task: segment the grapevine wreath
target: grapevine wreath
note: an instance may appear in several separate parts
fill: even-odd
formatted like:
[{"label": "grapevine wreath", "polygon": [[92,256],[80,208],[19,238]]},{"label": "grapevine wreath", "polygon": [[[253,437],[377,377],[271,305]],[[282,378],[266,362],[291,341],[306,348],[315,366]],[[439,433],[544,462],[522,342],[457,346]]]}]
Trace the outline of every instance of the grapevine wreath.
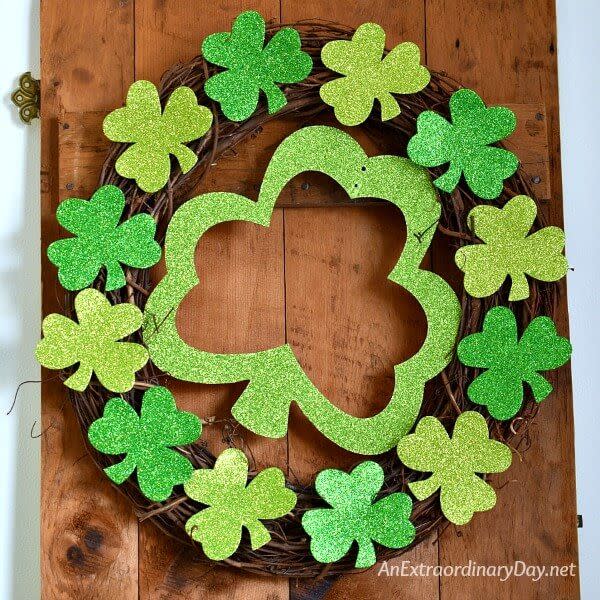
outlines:
[{"label": "grapevine wreath", "polygon": [[[112,111],[103,122],[104,134],[113,142],[92,199],[67,199],[57,208],[57,221],[73,236],[52,242],[47,252],[66,291],[67,315],[47,315],[36,354],[43,366],[59,370],[94,460],[132,502],[140,519],[150,519],[172,537],[195,546],[203,560],[222,562],[254,573],[304,577],[351,572],[400,554],[448,522],[465,525],[476,512],[492,509],[497,496],[485,476],[508,469],[511,462],[510,440],[525,428],[553,387],[540,373],[566,364],[572,348],[553,325],[559,280],[567,273],[562,229],[545,226],[518,158],[501,144],[514,130],[517,120],[507,107],[487,107],[474,91],[461,88],[452,78],[421,66],[419,48],[408,41],[385,51],[385,31],[371,22],[354,29],[319,21],[303,21],[289,26],[266,24],[256,11],[239,14],[230,32],[212,34],[202,42],[202,56],[172,67],[163,77],[159,91],[147,80],[132,84],[124,107]],[[353,417],[334,406],[309,380],[288,345],[248,354],[213,354],[185,344],[174,323],[180,301],[199,282],[194,263],[195,248],[204,231],[223,221],[244,220],[267,227],[279,193],[294,176],[307,170],[327,173],[355,200],[370,198],[392,202],[405,214],[407,241],[388,279],[408,290],[420,302],[428,322],[427,337],[418,353],[395,367],[395,390],[385,410],[370,418]],[[232,421],[266,437],[284,437],[292,401],[321,433],[341,447],[365,457],[351,472],[325,468],[308,487],[272,467],[258,472],[242,450],[232,446],[215,458],[202,443],[200,417],[178,409],[163,375],[198,383],[249,382],[232,409]],[[256,199],[218,190],[190,199],[188,195],[223,154],[260,132],[266,121],[292,117],[303,124],[275,148]],[[446,240],[464,277],[460,298],[439,275],[420,267],[434,235]],[[368,157],[350,134],[358,125],[394,141],[390,155]],[[148,271],[165,254],[166,274],[154,287]],[[342,127],[315,125],[314,118],[332,110]]]}]

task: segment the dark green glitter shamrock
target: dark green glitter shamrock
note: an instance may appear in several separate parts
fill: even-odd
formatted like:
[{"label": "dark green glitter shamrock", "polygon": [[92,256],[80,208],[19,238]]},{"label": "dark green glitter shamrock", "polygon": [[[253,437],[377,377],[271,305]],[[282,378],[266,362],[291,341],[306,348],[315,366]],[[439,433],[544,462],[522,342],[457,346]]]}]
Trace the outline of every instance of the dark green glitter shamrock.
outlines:
[{"label": "dark green glitter shamrock", "polygon": [[314,558],[320,562],[327,563],[337,561],[347,553],[355,540],[359,546],[355,565],[358,569],[372,566],[377,561],[373,541],[391,548],[402,548],[411,543],[415,536],[415,528],[409,520],[412,509],[412,501],[405,493],[394,493],[374,502],[384,482],[384,472],[380,465],[371,461],[366,461],[356,466],[350,474],[334,469],[323,470],[317,477],[315,485],[318,492],[333,508],[319,508],[307,511],[303,516],[302,521],[303,528],[311,537],[310,549]]},{"label": "dark green glitter shamrock", "polygon": [[106,291],[111,291],[122,287],[127,283],[120,263],[136,268],[147,268],[157,263],[161,255],[161,248],[154,239],[156,224],[149,214],[138,214],[118,225],[125,206],[125,198],[122,191],[115,186],[107,185],[98,189],[89,201],[81,199],[71,198],[60,203],[56,213],[58,222],[77,237],[63,239],[53,242],[48,248],[47,253],[49,260],[59,268],[58,277],[63,287],[69,290],[80,290],[92,284],[102,267],[106,268]]},{"label": "dark green glitter shamrock", "polygon": [[117,484],[121,484],[137,469],[137,479],[142,493],[152,501],[161,502],[171,495],[174,486],[185,483],[193,473],[193,467],[187,458],[169,447],[191,444],[199,438],[202,428],[200,419],[194,414],[178,410],[173,397],[168,389],[158,386],[147,390],[144,394],[139,416],[127,402],[120,398],[111,399],[105,406],[103,417],[93,422],[88,431],[89,442],[99,451],[110,455],[123,454],[127,455],[122,461],[105,469],[106,474]]},{"label": "dark green glitter shamrock", "polygon": [[301,41],[297,31],[290,28],[281,28],[265,46],[265,21],[258,12],[248,11],[239,15],[234,21],[231,33],[223,32],[210,35],[202,43],[202,52],[206,60],[227,69],[207,79],[204,89],[207,95],[221,104],[222,113],[232,121],[241,121],[250,117],[257,107],[261,89],[266,94],[269,114],[273,114],[282,108],[287,102],[285,96],[275,83],[293,83],[301,81],[309,75],[312,69],[312,61],[311,56],[301,50]]},{"label": "dark green glitter shamrock", "polygon": [[450,99],[449,106],[452,123],[434,111],[424,111],[417,117],[417,134],[410,139],[407,149],[408,157],[417,164],[427,167],[434,167],[450,163],[448,171],[433,182],[436,186],[447,193],[452,192],[458,185],[462,172],[470,189],[478,196],[484,199],[495,199],[501,194],[503,187],[503,180],[514,174],[518,167],[518,160],[512,152],[489,145],[505,138],[513,132],[516,126],[516,118],[512,111],[504,107],[493,107],[487,108],[481,99],[473,90],[462,89],[455,92]]},{"label": "dark green glitter shamrock", "polygon": [[493,307],[485,316],[482,332],[467,336],[458,344],[457,353],[460,361],[467,366],[487,369],[470,384],[467,391],[469,398],[474,403],[487,406],[490,415],[499,420],[509,420],[521,409],[524,395],[523,381],[530,385],[535,401],[540,402],[546,398],[553,389],[550,383],[537,372],[558,368],[569,360],[571,353],[571,346],[568,340],[557,335],[555,324],[549,317],[541,316],[532,320],[519,340],[515,316],[511,310],[505,307]]}]

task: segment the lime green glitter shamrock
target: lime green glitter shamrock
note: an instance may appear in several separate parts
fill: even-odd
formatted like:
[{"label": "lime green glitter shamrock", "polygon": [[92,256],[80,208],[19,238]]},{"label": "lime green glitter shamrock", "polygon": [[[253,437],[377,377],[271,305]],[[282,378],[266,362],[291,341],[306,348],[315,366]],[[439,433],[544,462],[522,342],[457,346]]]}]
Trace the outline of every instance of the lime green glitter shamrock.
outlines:
[{"label": "lime green glitter shamrock", "polygon": [[132,388],[135,381],[134,373],[143,367],[148,359],[148,353],[145,347],[136,343],[118,341],[139,329],[142,323],[142,313],[138,307],[130,303],[119,304],[112,306],[102,293],[92,288],[87,288],[77,294],[74,302],[75,310],[79,323],[59,314],[54,313],[47,316],[42,323],[43,338],[37,345],[36,358],[45,367],[52,369],[62,369],[78,363],[78,369],[63,383],[68,387],[77,391],[82,391],[88,386],[93,372],[104,387],[112,392],[121,393],[128,391]]},{"label": "lime green glitter shamrock", "polygon": [[538,403],[545,399],[554,388],[538,371],[546,371],[560,367],[569,360],[571,353],[571,346],[568,340],[557,335],[554,322],[548,317],[542,316],[534,318],[527,327],[519,341],[516,319],[512,311],[505,307],[494,307],[488,311],[484,319],[482,332],[469,335],[461,340],[457,349],[457,355],[461,362],[467,366],[487,369],[470,384],[467,390],[470,400],[474,403],[487,406],[490,415],[499,420],[509,420],[521,409],[524,395],[523,381],[529,385],[535,399]]},{"label": "lime green glitter shamrock", "polygon": [[405,493],[396,493],[386,496],[374,502],[384,482],[384,472],[380,465],[371,461],[365,461],[353,469],[349,474],[335,469],[323,470],[316,478],[316,490],[333,508],[319,508],[307,511],[303,516],[302,521],[303,528],[311,537],[310,551],[315,559],[324,563],[334,562],[346,555],[355,540],[359,546],[355,565],[358,569],[372,566],[377,561],[373,541],[390,548],[401,548],[410,544],[415,538],[415,528],[409,520],[412,509],[412,501]]},{"label": "lime green glitter shamrock", "polygon": [[422,418],[418,423],[414,433],[402,438],[398,444],[397,451],[402,462],[410,468],[419,471],[433,473],[427,479],[409,483],[409,488],[418,500],[424,500],[440,489],[440,500],[442,511],[448,520],[458,525],[462,525],[470,521],[474,513],[491,509],[496,504],[496,494],[492,487],[475,473],[497,473],[507,470],[512,460],[510,448],[500,442],[489,439],[487,423],[482,415],[473,411],[468,411],[461,414],[455,423],[451,439],[438,419],[432,416]]},{"label": "lime green glitter shamrock", "polygon": [[158,502],[165,500],[171,495],[174,486],[187,482],[193,472],[193,466],[187,458],[169,447],[191,444],[201,436],[202,427],[200,419],[194,414],[178,410],[173,396],[169,390],[158,385],[144,392],[139,416],[130,404],[120,398],[112,398],[105,406],[103,416],[92,423],[88,431],[88,438],[93,447],[103,453],[113,455],[124,454],[125,458],[120,462],[104,469],[109,478],[117,484],[122,484],[137,468],[137,479],[141,491],[148,499]]},{"label": "lime green glitter shamrock", "polygon": [[[423,398],[425,383],[446,367],[454,352],[460,319],[460,305],[453,290],[445,280],[422,266],[436,230],[442,207],[426,170],[403,158],[392,155],[368,157],[364,150],[348,133],[332,127],[312,126],[295,131],[277,147],[266,170],[257,200],[227,192],[213,192],[201,195],[182,204],[170,221],[165,240],[166,274],[151,293],[146,303],[143,336],[154,364],[177,379],[210,384],[249,382],[230,411],[237,421],[258,435],[269,437],[283,437],[287,433],[290,407],[293,402],[320,432],[341,447],[359,454],[375,455],[395,447],[399,439],[411,430],[418,416]],[[406,243],[387,278],[413,295],[421,306],[427,319],[427,335],[421,348],[407,360],[394,366],[395,386],[389,402],[377,415],[358,417],[342,410],[321,393],[305,372],[289,343],[249,353],[217,354],[188,344],[181,338],[177,323],[178,307],[189,292],[200,283],[196,262],[198,240],[215,224],[232,221],[245,221],[269,227],[278,195],[297,174],[309,171],[322,172],[338,183],[350,198],[378,198],[388,200],[402,211],[406,225]]]},{"label": "lime green glitter shamrock", "polygon": [[326,43],[321,52],[321,58],[324,65],[330,69],[345,76],[324,84],[320,89],[320,96],[324,102],[334,107],[335,116],[341,124],[352,126],[357,125],[365,121],[371,112],[375,98],[379,101],[381,108],[381,120],[385,121],[397,116],[401,111],[399,104],[392,94],[409,94],[418,92],[429,84],[430,74],[426,67],[420,65],[420,51],[418,46],[411,42],[405,42],[396,46],[383,58],[386,34],[382,27],[374,23],[363,23],[356,31],[351,40],[339,40]]},{"label": "lime green glitter shamrock", "polygon": [[461,89],[452,94],[449,105],[452,124],[434,111],[424,111],[417,117],[417,134],[410,139],[407,149],[409,158],[417,164],[428,167],[436,167],[450,162],[449,170],[433,182],[438,188],[449,193],[455,189],[463,172],[469,188],[478,196],[484,199],[495,199],[501,194],[503,187],[503,180],[514,174],[518,167],[518,159],[513,153],[501,148],[489,145],[508,137],[516,128],[516,117],[512,111],[504,107],[493,107],[487,108],[481,99],[473,90]]},{"label": "lime green glitter shamrock", "polygon": [[265,22],[262,16],[254,11],[247,11],[240,14],[234,21],[231,32],[216,33],[208,36],[202,44],[202,52],[206,60],[228,70],[212,76],[206,81],[204,90],[209,97],[220,103],[223,114],[232,121],[242,121],[250,117],[257,107],[261,90],[266,94],[269,114],[275,113],[288,103],[284,94],[275,83],[289,84],[301,81],[309,75],[312,69],[312,61],[311,56],[301,50],[301,41],[298,32],[291,28],[281,28],[265,46]]},{"label": "lime green glitter shamrock", "polygon": [[254,551],[271,541],[271,535],[261,520],[279,518],[291,511],[296,503],[296,494],[285,486],[285,477],[280,469],[273,467],[260,471],[247,486],[248,460],[242,451],[230,447],[218,457],[213,469],[197,469],[184,487],[186,493],[190,498],[208,506],[190,518],[184,527],[191,537],[202,544],[203,551],[211,560],[224,560],[235,552],[241,541],[242,528],[246,527],[250,535],[251,546]]},{"label": "lime green glitter shamrock", "polygon": [[513,197],[502,209],[491,206],[478,205],[470,211],[468,218],[469,228],[485,243],[465,246],[457,251],[455,257],[456,264],[465,273],[464,286],[469,295],[479,298],[488,296],[499,290],[508,275],[511,279],[509,300],[514,301],[526,299],[529,295],[529,285],[526,275],[542,281],[555,281],[565,276],[568,266],[566,259],[562,253],[565,243],[565,236],[563,230],[557,227],[545,227],[528,236],[537,214],[537,208],[534,200],[524,195]]},{"label": "lime green glitter shamrock", "polygon": [[133,143],[116,161],[115,168],[120,175],[126,178],[135,179],[138,186],[145,192],[153,193],[164,187],[168,180],[171,169],[170,153],[175,156],[183,173],[187,173],[197,162],[197,155],[184,144],[202,137],[210,128],[212,121],[212,114],[209,109],[198,104],[195,94],[191,88],[184,86],[179,87],[173,91],[162,113],[159,95],[155,85],[148,81],[141,80],[133,83],[129,88],[125,107],[117,109],[106,116],[103,125],[104,133],[111,141]]},{"label": "lime green glitter shamrock", "polygon": [[66,229],[77,236],[56,241],[48,247],[47,254],[50,261],[59,267],[58,278],[63,287],[69,290],[80,290],[92,284],[102,267],[106,268],[106,291],[111,291],[122,287],[127,283],[120,263],[136,268],[147,268],[155,264],[160,260],[161,248],[154,239],[156,224],[149,214],[138,214],[118,225],[126,204],[123,192],[115,186],[107,185],[98,189],[89,201],[81,199],[71,198],[60,203],[56,213],[58,222]]}]

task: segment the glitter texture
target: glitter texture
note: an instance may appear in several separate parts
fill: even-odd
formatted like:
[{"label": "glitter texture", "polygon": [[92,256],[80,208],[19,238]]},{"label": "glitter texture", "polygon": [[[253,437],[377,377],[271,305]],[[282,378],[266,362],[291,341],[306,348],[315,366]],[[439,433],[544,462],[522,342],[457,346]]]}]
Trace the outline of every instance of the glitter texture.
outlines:
[{"label": "glitter texture", "polygon": [[365,23],[358,28],[350,41],[342,40],[331,41],[324,46],[321,52],[321,58],[324,65],[330,69],[345,76],[326,83],[320,89],[320,96],[323,101],[334,108],[335,115],[340,123],[350,126],[357,125],[365,121],[371,112],[375,99],[379,101],[381,108],[381,120],[385,121],[397,116],[401,111],[399,104],[392,94],[410,94],[418,92],[427,86],[430,80],[429,70],[420,65],[420,51],[418,46],[411,42],[405,42],[396,46],[383,58],[385,47],[385,30],[375,23]]},{"label": "glitter texture", "polygon": [[117,341],[139,329],[142,323],[142,313],[138,307],[130,303],[113,305],[97,290],[89,288],[79,292],[75,299],[74,305],[79,324],[60,314],[53,313],[47,316],[42,323],[43,339],[37,344],[36,357],[42,366],[52,369],[64,369],[79,362],[78,370],[63,383],[76,391],[82,391],[88,386],[93,372],[104,387],[112,392],[121,393],[128,391],[132,388],[135,380],[135,373],[145,365],[148,359],[148,352],[141,344]]},{"label": "glitter texture", "polygon": [[315,486],[319,495],[329,503],[332,508],[319,508],[307,511],[303,516],[302,521],[303,528],[311,537],[310,551],[317,561],[325,563],[335,562],[347,554],[354,540],[359,545],[355,566],[359,568],[367,568],[375,564],[376,556],[373,541],[390,548],[401,548],[410,544],[415,538],[415,528],[409,520],[412,509],[412,501],[405,493],[394,493],[374,502],[384,482],[384,472],[380,465],[371,461],[365,461],[353,469],[350,474],[334,469],[324,470],[317,476]]},{"label": "glitter texture", "polygon": [[169,447],[194,443],[200,436],[202,429],[201,420],[194,414],[178,410],[174,398],[168,389],[158,386],[147,390],[144,394],[139,417],[133,408],[121,398],[111,399],[105,406],[103,417],[93,422],[88,431],[89,442],[100,452],[111,455],[126,454],[124,460],[104,470],[111,480],[118,484],[123,483],[137,467],[137,477],[140,489],[148,499],[158,502],[165,500],[171,495],[174,486],[185,483],[193,474],[193,467],[187,458]]},{"label": "glitter texture", "polygon": [[401,460],[405,465],[414,470],[432,473],[427,479],[409,483],[409,488],[418,500],[424,500],[440,489],[440,500],[442,512],[448,520],[458,525],[463,525],[470,521],[475,512],[490,510],[496,504],[496,494],[492,487],[475,473],[496,473],[504,471],[510,466],[512,459],[510,448],[500,442],[489,439],[487,423],[482,415],[473,411],[468,411],[461,414],[455,422],[452,440],[448,435],[443,426],[437,418],[430,416],[422,418],[418,423],[414,433],[407,436],[400,440],[397,450]]},{"label": "glitter texture", "polygon": [[455,259],[457,266],[465,273],[464,288],[472,296],[479,298],[488,296],[499,290],[507,276],[511,277],[510,301],[524,300],[529,296],[529,285],[525,275],[544,281],[556,281],[565,276],[568,268],[567,260],[562,254],[565,243],[565,236],[563,230],[553,226],[543,228],[528,236],[537,214],[536,202],[527,196],[521,195],[513,198],[501,209],[490,206],[477,206],[470,211],[467,221],[470,228],[484,243],[462,247],[456,252]]},{"label": "glitter texture", "polygon": [[127,283],[120,263],[136,268],[147,268],[155,264],[160,260],[161,248],[154,240],[156,224],[149,214],[138,214],[119,225],[125,205],[125,198],[121,190],[115,186],[107,185],[98,189],[89,201],[72,198],[61,202],[57,210],[57,220],[65,228],[77,237],[58,240],[48,247],[47,255],[51,262],[59,267],[58,276],[60,282],[67,290],[80,290],[92,284],[102,267],[106,267],[106,291],[111,291],[122,287]]},{"label": "glitter texture", "polygon": [[206,60],[228,70],[210,77],[206,82],[204,90],[209,97],[220,103],[223,114],[232,121],[242,121],[250,117],[258,105],[260,90],[266,94],[269,114],[275,113],[288,103],[284,94],[275,83],[294,83],[304,80],[310,73],[313,67],[311,56],[302,51],[300,36],[296,30],[289,28],[280,28],[265,46],[265,21],[259,13],[249,10],[239,15],[234,21],[231,33],[222,32],[207,36],[202,45],[202,54]]},{"label": "glitter texture", "polygon": [[182,173],[187,173],[197,162],[197,155],[184,144],[199,138],[209,130],[212,122],[212,113],[208,108],[198,105],[197,99],[192,89],[185,86],[179,87],[173,91],[162,113],[158,91],[152,82],[141,80],[133,83],[129,89],[125,107],[114,110],[104,119],[103,128],[105,136],[115,142],[133,143],[116,161],[115,169],[123,177],[136,180],[137,185],[145,192],[153,193],[164,187],[168,180],[171,169],[170,154],[174,155],[179,163]]},{"label": "glitter texture", "polygon": [[484,199],[493,199],[498,197],[503,189],[503,180],[514,174],[518,167],[518,160],[514,154],[504,149],[488,145],[505,138],[515,131],[516,117],[512,111],[504,107],[493,107],[487,108],[479,96],[472,90],[462,89],[455,92],[451,97],[449,105],[452,124],[436,112],[426,111],[420,113],[417,119],[417,134],[410,139],[407,150],[409,158],[417,164],[428,167],[434,167],[450,163],[448,171],[433,182],[436,186],[449,194],[457,187],[462,173],[471,190],[478,196]]},{"label": "glitter texture", "polygon": [[[331,127],[315,126],[298,130],[283,141],[274,154],[266,171],[257,202],[232,193],[208,193],[190,200],[177,210],[170,222],[165,242],[166,275],[152,292],[146,304],[143,334],[153,362],[174,377],[187,381],[216,384],[243,381],[250,382],[232,409],[233,416],[246,427],[261,436],[277,438],[287,434],[289,405],[295,401],[310,421],[327,437],[341,447],[360,454],[379,454],[391,448],[412,428],[420,409],[425,382],[439,373],[448,363],[453,353],[460,316],[460,306],[452,289],[440,276],[419,268],[433,237],[440,214],[440,205],[426,171],[398,156],[379,156],[368,158],[358,143],[346,133]],[[177,308],[189,291],[199,283],[195,265],[195,251],[199,238],[210,228],[225,221],[242,220],[268,227],[276,200],[285,186],[295,175],[307,171],[321,171],[337,181],[351,198],[372,197],[389,200],[403,211],[407,228],[407,239],[400,257],[387,278],[409,291],[421,304],[428,322],[427,336],[421,349],[408,360],[395,366],[395,388],[389,404],[377,415],[367,418],[356,417],[341,410],[324,397],[306,375],[289,345],[250,354],[214,354],[186,345],[176,329]]]},{"label": "glitter texture", "polygon": [[259,472],[247,486],[248,470],[248,460],[242,451],[230,447],[218,457],[213,469],[196,470],[189,481],[184,486],[185,492],[191,498],[209,507],[190,517],[186,524],[186,531],[195,540],[201,543],[203,550],[207,557],[213,560],[224,560],[233,554],[240,544],[242,528],[246,527],[250,534],[251,546],[254,551],[271,541],[271,535],[261,520],[279,518],[292,511],[296,504],[296,494],[285,487],[285,477],[280,469],[273,467]]},{"label": "glitter texture", "polygon": [[568,340],[557,335],[555,324],[549,317],[542,316],[534,318],[525,330],[519,342],[516,319],[512,311],[505,307],[493,307],[485,316],[482,332],[469,335],[459,342],[457,353],[461,362],[467,366],[487,369],[470,384],[467,390],[469,398],[474,403],[487,406],[489,413],[496,419],[507,420],[515,416],[522,406],[524,394],[523,383],[528,383],[536,401],[541,402],[554,390],[549,382],[537,372],[558,368],[569,360],[571,353],[571,346]]}]

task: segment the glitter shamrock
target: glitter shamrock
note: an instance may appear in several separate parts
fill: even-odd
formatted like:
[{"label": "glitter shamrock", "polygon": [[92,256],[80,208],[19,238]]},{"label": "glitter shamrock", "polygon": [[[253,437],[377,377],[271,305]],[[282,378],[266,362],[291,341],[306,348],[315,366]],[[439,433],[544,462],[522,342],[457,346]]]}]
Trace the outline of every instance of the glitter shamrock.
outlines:
[{"label": "glitter shamrock", "polygon": [[468,218],[469,228],[485,243],[465,246],[456,251],[455,260],[459,268],[465,272],[464,287],[470,295],[479,298],[491,295],[500,288],[507,276],[511,278],[509,300],[514,301],[526,299],[529,295],[529,285],[526,275],[542,281],[555,281],[565,276],[568,267],[566,259],[562,253],[565,243],[564,231],[557,227],[545,227],[528,236],[537,213],[536,203],[526,195],[513,197],[502,209],[490,206],[477,206],[470,211]]},{"label": "glitter shamrock", "polygon": [[418,423],[414,433],[401,439],[397,448],[398,455],[405,465],[414,470],[433,473],[426,479],[409,483],[409,488],[418,500],[424,500],[440,489],[440,500],[442,511],[448,520],[458,525],[462,525],[470,521],[474,513],[491,509],[496,503],[496,492],[476,473],[498,473],[506,470],[510,466],[512,458],[510,449],[500,442],[490,439],[487,424],[483,416],[473,411],[468,411],[461,414],[455,423],[451,439],[438,419],[432,416],[424,417]]},{"label": "glitter shamrock", "polygon": [[380,465],[371,461],[365,461],[353,469],[349,474],[335,469],[323,470],[316,478],[316,490],[333,508],[319,508],[307,511],[303,516],[302,521],[303,528],[311,537],[310,551],[314,558],[320,562],[327,563],[337,561],[347,553],[355,540],[359,546],[355,565],[358,569],[372,566],[377,561],[373,541],[390,548],[402,548],[411,543],[415,536],[415,528],[409,520],[412,509],[412,501],[405,493],[394,493],[374,502],[384,482],[384,472]]},{"label": "glitter shamrock", "polygon": [[231,33],[223,32],[210,35],[202,43],[202,51],[204,59],[228,70],[212,76],[206,81],[204,90],[209,97],[220,103],[223,114],[232,121],[242,121],[250,117],[257,107],[261,90],[266,94],[269,114],[277,113],[287,102],[284,94],[275,83],[289,84],[301,81],[309,75],[312,69],[312,61],[311,56],[301,50],[301,41],[298,32],[291,28],[281,28],[265,46],[265,22],[262,16],[253,10],[239,14],[233,24]]},{"label": "glitter shamrock", "polygon": [[524,394],[523,381],[529,385],[535,399],[538,403],[545,399],[553,389],[552,385],[537,372],[558,368],[569,360],[571,353],[571,346],[568,340],[557,335],[554,322],[548,317],[542,316],[534,318],[527,327],[519,341],[515,315],[507,307],[494,307],[488,311],[484,319],[482,332],[469,335],[460,341],[457,350],[458,357],[463,364],[487,370],[474,379],[467,389],[468,396],[473,403],[487,406],[489,413],[496,419],[507,420],[513,417],[522,406]]},{"label": "glitter shamrock", "polygon": [[503,187],[503,180],[514,174],[518,167],[518,160],[512,152],[489,145],[508,137],[516,128],[516,119],[514,113],[506,107],[493,107],[487,108],[479,96],[472,90],[461,89],[452,94],[449,105],[452,124],[434,111],[424,111],[417,117],[417,134],[410,139],[407,149],[409,158],[418,165],[429,167],[436,167],[450,162],[450,168],[433,182],[438,188],[449,193],[455,189],[463,172],[469,188],[478,196],[484,199],[495,199],[501,194]]},{"label": "glitter shamrock", "polygon": [[122,484],[137,468],[137,477],[140,489],[148,499],[158,502],[165,500],[171,495],[174,486],[185,483],[193,473],[193,467],[189,460],[171,447],[194,443],[200,436],[202,429],[201,420],[194,414],[178,410],[173,396],[169,390],[163,387],[158,386],[149,389],[144,394],[139,416],[130,404],[120,398],[112,398],[105,406],[103,416],[92,423],[88,431],[88,438],[93,447],[103,453],[113,455],[124,454],[125,458],[120,462],[104,469],[109,478],[117,484]]},{"label": "glitter shamrock", "polygon": [[379,101],[381,108],[381,120],[385,121],[397,116],[401,111],[399,104],[392,94],[409,94],[418,92],[427,86],[430,80],[430,73],[425,67],[420,65],[420,51],[418,46],[410,41],[397,45],[382,59],[385,49],[385,30],[375,23],[363,23],[356,31],[351,40],[337,40],[326,43],[321,52],[321,58],[324,65],[330,69],[345,76],[324,84],[320,89],[320,95],[323,101],[333,107],[336,117],[340,123],[350,126],[357,125],[365,121],[371,112],[375,98]]},{"label": "glitter shamrock", "polygon": [[196,470],[184,486],[186,494],[191,498],[209,507],[190,517],[185,527],[191,537],[202,544],[203,551],[211,560],[224,560],[235,552],[241,541],[242,528],[246,527],[250,535],[251,546],[254,551],[271,541],[271,535],[261,520],[279,518],[291,511],[296,503],[296,494],[285,487],[285,477],[280,469],[273,467],[260,471],[247,486],[248,460],[242,451],[230,447],[218,457],[213,469],[204,469]]},{"label": "glitter shamrock", "polygon": [[145,192],[153,193],[164,187],[168,180],[171,169],[170,153],[175,156],[183,173],[187,173],[197,162],[197,155],[184,144],[202,137],[210,128],[212,121],[212,114],[209,109],[198,104],[195,94],[191,88],[184,86],[179,87],[173,91],[162,112],[158,91],[151,82],[141,80],[133,83],[129,89],[125,107],[117,109],[106,116],[103,125],[104,134],[112,141],[134,144],[123,152],[116,161],[115,168],[120,175],[126,178],[135,179],[138,186]]},{"label": "glitter shamrock", "polygon": [[106,268],[106,291],[111,291],[122,287],[127,283],[120,263],[136,268],[147,268],[157,263],[161,255],[161,249],[154,239],[156,224],[149,214],[138,214],[118,225],[126,204],[123,192],[115,186],[107,185],[98,189],[89,201],[81,199],[70,198],[60,203],[56,213],[58,222],[77,237],[62,239],[49,244],[47,254],[51,262],[59,267],[58,276],[60,282],[67,290],[80,290],[92,284],[102,267]]},{"label": "glitter shamrock", "polygon": [[111,305],[102,293],[92,288],[87,288],[77,294],[74,302],[75,310],[79,323],[59,314],[54,313],[47,316],[42,323],[43,338],[37,345],[36,358],[45,367],[52,369],[62,369],[78,363],[78,369],[63,383],[68,387],[77,391],[82,391],[87,387],[94,372],[100,382],[106,389],[118,393],[126,392],[132,388],[135,380],[134,373],[143,367],[148,359],[148,353],[145,347],[136,343],[118,341],[139,329],[142,323],[142,313],[138,307],[130,303]]}]

